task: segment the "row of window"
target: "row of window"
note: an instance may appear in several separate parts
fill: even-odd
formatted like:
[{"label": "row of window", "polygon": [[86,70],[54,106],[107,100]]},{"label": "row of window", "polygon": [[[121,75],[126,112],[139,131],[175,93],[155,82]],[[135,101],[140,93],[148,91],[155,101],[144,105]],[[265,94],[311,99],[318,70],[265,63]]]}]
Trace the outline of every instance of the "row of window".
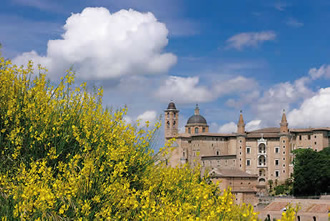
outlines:
[{"label": "row of window", "polygon": [[[266,147],[261,146],[263,147],[259,147],[259,152],[257,153],[266,153],[265,148]],[[251,153],[251,147],[247,147],[246,149],[246,153],[249,154]],[[276,153],[280,153],[280,149],[279,147],[275,147],[274,152]],[[285,149],[285,146],[283,146],[283,149]],[[285,151],[283,151],[283,154],[285,154]]]},{"label": "row of window", "polygon": [[[275,177],[279,177],[280,175],[280,171],[279,170],[275,170],[275,174],[274,172],[275,176]],[[260,170],[259,172],[259,176],[265,176],[265,171]],[[259,179],[259,182],[265,182],[265,180],[266,179],[263,178]],[[283,173],[285,173],[285,170],[283,170]]]},{"label": "row of window", "polygon": [[[195,127],[195,134],[198,134],[199,132],[199,128],[197,127]],[[188,132],[190,135],[191,131],[191,128],[188,128]],[[205,128],[202,128],[202,132],[204,133],[205,132]]]},{"label": "row of window", "polygon": [[[266,158],[264,156],[260,156],[258,162],[258,166],[266,166]],[[246,161],[246,166],[250,166],[251,165],[251,161],[252,160],[248,159]],[[279,159],[275,159],[274,164],[276,166],[280,165],[279,164]],[[283,167],[285,167],[285,164],[283,164]],[[282,159],[285,160],[285,158]]]},{"label": "row of window", "polygon": [[[297,139],[302,140],[302,135],[299,135],[298,134]],[[307,139],[310,140],[311,140],[311,135],[307,135]],[[315,134],[314,136],[315,140],[317,137]]]}]

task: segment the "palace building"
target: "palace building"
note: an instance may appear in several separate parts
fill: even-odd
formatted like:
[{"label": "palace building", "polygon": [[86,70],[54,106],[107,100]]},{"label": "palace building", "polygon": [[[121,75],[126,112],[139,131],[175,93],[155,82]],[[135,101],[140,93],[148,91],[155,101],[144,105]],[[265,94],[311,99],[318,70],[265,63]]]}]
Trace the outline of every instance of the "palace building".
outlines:
[{"label": "palace building", "polygon": [[202,165],[202,172],[207,171],[214,182],[220,181],[220,188],[226,188],[231,185],[232,191],[236,197],[236,203],[244,203],[257,204],[257,195],[267,194],[266,188],[269,180],[279,184],[283,182],[290,177],[293,172],[293,155],[292,150],[302,148],[311,148],[318,152],[326,147],[330,146],[330,127],[322,128],[289,129],[285,112],[283,111],[282,117],[279,121],[279,127],[265,128],[252,131],[246,131],[242,112],[240,113],[237,125],[237,131],[234,133],[213,133],[209,131],[209,127],[206,120],[200,113],[198,105],[197,104],[193,115],[188,119],[184,133],[179,133],[178,127],[179,117],[179,111],[173,102],[170,102],[165,112],[165,139],[168,140],[174,138],[173,149],[168,159],[168,164],[173,167],[188,163],[192,167],[196,166],[198,163]]}]

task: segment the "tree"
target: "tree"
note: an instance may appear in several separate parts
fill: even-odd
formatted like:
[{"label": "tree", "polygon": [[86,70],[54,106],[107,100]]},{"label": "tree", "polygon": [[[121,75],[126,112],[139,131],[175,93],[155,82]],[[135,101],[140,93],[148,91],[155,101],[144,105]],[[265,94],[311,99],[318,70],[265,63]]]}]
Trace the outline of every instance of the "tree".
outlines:
[{"label": "tree", "polygon": [[[34,76],[31,61],[25,69],[11,65],[10,61],[0,57],[0,208],[0,217],[6,220],[60,220],[64,219],[75,220],[92,220],[96,219],[125,220],[256,220],[257,216],[251,205],[234,205],[230,190],[219,191],[219,187],[201,176],[199,168],[192,170],[187,165],[182,168],[169,168],[162,164],[155,164],[156,160],[149,147],[155,130],[160,126],[158,122],[154,127],[139,128],[122,121],[127,109],[113,111],[102,108],[102,88],[91,93],[87,90],[85,83],[78,87],[73,87],[74,75],[70,72],[55,88],[47,81],[43,69],[39,68],[40,75]],[[167,152],[168,146],[163,151]]]},{"label": "tree", "polygon": [[320,195],[321,193],[330,192],[330,185],[329,187],[330,180],[330,148],[328,147],[321,151],[317,152],[311,149],[301,149],[295,150],[294,168],[294,172],[293,177],[294,178],[293,191],[295,196],[310,195]]}]

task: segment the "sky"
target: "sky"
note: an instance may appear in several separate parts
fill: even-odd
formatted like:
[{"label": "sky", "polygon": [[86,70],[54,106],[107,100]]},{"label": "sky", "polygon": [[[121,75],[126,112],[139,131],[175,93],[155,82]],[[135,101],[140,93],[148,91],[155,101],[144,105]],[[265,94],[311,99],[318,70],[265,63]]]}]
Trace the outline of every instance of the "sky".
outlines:
[{"label": "sky", "polygon": [[[211,132],[235,133],[240,111],[242,109],[247,131],[265,127],[278,127],[284,109],[291,128],[330,126],[330,28],[330,2],[326,0],[307,1],[303,0],[284,1],[244,0],[225,1],[221,0],[200,1],[194,0],[66,0],[1,0],[0,15],[0,39],[2,55],[17,64],[23,65],[31,60],[48,68],[47,78],[56,83],[64,74],[67,69],[72,68],[76,73],[77,83],[86,81],[90,87],[104,87],[103,107],[119,108],[128,106],[128,114],[125,118],[128,123],[138,120],[155,122],[160,119],[169,102],[173,100],[180,111],[179,127],[182,131],[189,117],[193,115],[196,104],[200,106],[200,113],[206,118]],[[158,135],[163,141],[163,128]]]}]

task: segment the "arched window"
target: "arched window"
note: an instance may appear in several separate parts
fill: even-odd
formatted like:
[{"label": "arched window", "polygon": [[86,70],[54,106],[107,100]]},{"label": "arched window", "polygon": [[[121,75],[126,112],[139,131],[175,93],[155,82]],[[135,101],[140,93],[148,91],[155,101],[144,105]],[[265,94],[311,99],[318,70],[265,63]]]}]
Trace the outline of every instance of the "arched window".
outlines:
[{"label": "arched window", "polygon": [[174,119],[176,117],[176,113],[174,111]]},{"label": "arched window", "polygon": [[265,156],[261,155],[259,158],[258,162],[259,164],[259,166],[266,166],[266,160]]},{"label": "arched window", "polygon": [[260,178],[259,181],[259,183],[265,183],[266,182],[264,178]]},{"label": "arched window", "polygon": [[205,132],[205,128],[203,126],[202,132],[204,133]]},{"label": "arched window", "polygon": [[266,149],[265,144],[263,144],[263,143],[259,145],[259,153],[266,153]]},{"label": "arched window", "polygon": [[170,122],[168,120],[167,122],[167,128],[171,127],[170,126]]},{"label": "arched window", "polygon": [[198,127],[196,127],[195,130],[195,134],[198,134],[199,130],[198,132]]},{"label": "arched window", "polygon": [[191,131],[191,128],[188,128],[188,132],[190,135]]},{"label": "arched window", "polygon": [[173,127],[175,127],[176,123],[176,121],[173,121]]},{"label": "arched window", "polygon": [[220,151],[218,149],[216,152],[217,157],[218,156],[220,155]]}]

